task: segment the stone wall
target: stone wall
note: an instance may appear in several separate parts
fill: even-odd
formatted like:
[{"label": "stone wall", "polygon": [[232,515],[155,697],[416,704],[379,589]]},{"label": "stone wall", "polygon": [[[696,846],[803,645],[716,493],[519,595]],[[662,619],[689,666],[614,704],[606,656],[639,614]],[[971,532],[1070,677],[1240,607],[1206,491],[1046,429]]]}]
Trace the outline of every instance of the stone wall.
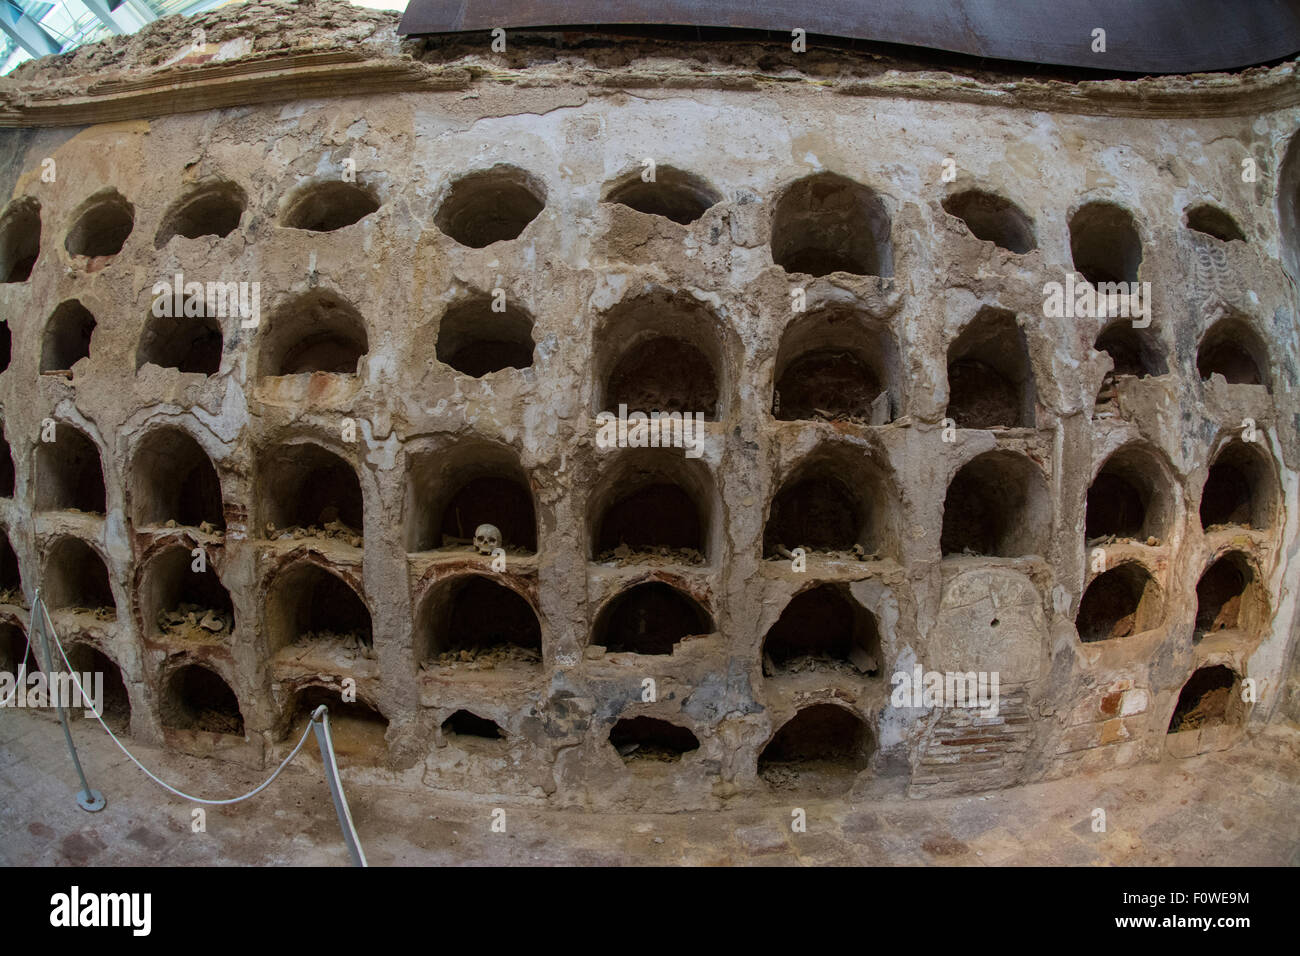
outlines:
[{"label": "stone wall", "polygon": [[[0,224],[0,314],[11,342],[0,394],[13,477],[1,475],[6,641],[21,640],[38,585],[64,638],[120,668],[132,737],[264,765],[291,747],[311,706],[332,703],[345,759],[437,788],[598,807],[717,807],[736,794],[834,792],[904,779],[916,795],[984,789],[1219,747],[1279,716],[1294,642],[1298,440],[1295,210],[1300,92],[1292,64],[1230,76],[1066,82],[941,73],[864,54],[730,42],[682,45],[524,33],[500,56],[481,38],[399,42],[393,16],[320,2],[243,4],[27,65],[0,84],[5,207]],[[599,416],[620,404],[703,413],[701,449],[602,447]],[[917,671],[999,673],[999,714],[894,706],[892,677]],[[1151,321],[1048,314],[1044,285],[1075,280],[1150,282]],[[156,283],[256,283],[260,313],[158,315]],[[1210,704],[1169,735],[1181,692],[1200,668]],[[479,555],[469,540],[484,521],[503,531],[504,555]]]}]

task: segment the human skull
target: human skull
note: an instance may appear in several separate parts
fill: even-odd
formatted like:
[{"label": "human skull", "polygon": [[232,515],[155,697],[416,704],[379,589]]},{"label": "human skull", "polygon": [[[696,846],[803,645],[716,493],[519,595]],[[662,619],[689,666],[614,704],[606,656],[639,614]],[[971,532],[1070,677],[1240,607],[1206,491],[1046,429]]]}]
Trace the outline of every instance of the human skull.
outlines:
[{"label": "human skull", "polygon": [[500,530],[492,524],[481,524],[476,528],[474,536],[474,545],[479,554],[490,555],[497,548],[502,547],[502,538]]}]

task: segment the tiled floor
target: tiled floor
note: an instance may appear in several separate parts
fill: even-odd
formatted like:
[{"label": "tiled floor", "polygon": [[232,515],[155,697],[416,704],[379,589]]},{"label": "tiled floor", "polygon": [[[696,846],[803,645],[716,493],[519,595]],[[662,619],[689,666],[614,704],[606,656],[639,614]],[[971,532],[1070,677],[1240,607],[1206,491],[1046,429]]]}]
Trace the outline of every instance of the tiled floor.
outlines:
[{"label": "tiled floor", "polygon": [[[944,865],[1058,864],[1300,865],[1300,766],[1274,738],[1271,746],[1243,744],[1228,752],[1028,786],[981,796],[938,800],[908,800],[900,794],[869,803],[807,802],[807,832],[791,832],[791,807],[777,806],[675,814],[604,814],[505,806],[505,833],[492,831],[494,804],[455,799],[421,788],[362,786],[344,776],[356,825],[371,864],[614,864],[771,865],[794,864]],[[98,865],[347,864],[330,797],[318,769],[297,761],[268,790],[244,804],[207,809],[205,832],[193,832],[193,804],[166,794],[125,759],[95,726],[78,724],[76,738],[92,783],[109,798],[106,811],[87,815],[74,804],[75,775],[56,722],[20,712],[0,712],[0,863]],[[266,775],[226,762],[187,758],[133,743],[132,750],[164,779],[205,796],[223,796],[248,790]],[[1093,832],[1093,809],[1106,810],[1106,832]]]}]

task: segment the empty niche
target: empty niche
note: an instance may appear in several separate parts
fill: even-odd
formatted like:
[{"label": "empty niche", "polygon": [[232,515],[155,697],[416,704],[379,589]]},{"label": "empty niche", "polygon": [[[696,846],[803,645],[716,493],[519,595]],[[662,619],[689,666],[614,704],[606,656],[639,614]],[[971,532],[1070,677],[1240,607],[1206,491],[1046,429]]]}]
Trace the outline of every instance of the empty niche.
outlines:
[{"label": "empty niche", "polygon": [[478,526],[485,524],[496,526],[506,553],[529,554],[537,551],[537,532],[534,502],[528,479],[513,449],[481,442],[465,442],[450,449],[421,453],[411,456],[406,495],[406,551],[411,552],[471,546]]},{"label": "empty niche", "polygon": [[24,282],[28,280],[39,255],[41,232],[40,203],[31,197],[23,197],[10,203],[0,217],[0,283]]},{"label": "empty niche", "polygon": [[759,775],[774,789],[797,789],[825,793],[840,793],[851,787],[853,778],[867,766],[872,752],[872,735],[862,717],[836,704],[820,703],[804,707],[780,728],[760,753],[757,765]]},{"label": "empty niche", "polygon": [[658,554],[679,563],[698,564],[708,560],[708,530],[712,513],[708,471],[697,461],[688,462],[677,452],[660,450],[652,453],[624,452],[605,475],[590,502],[592,559],[598,561],[622,560],[635,554]]},{"label": "empty niche", "polygon": [[18,559],[9,539],[7,530],[0,530],[0,604],[20,605],[24,603]]},{"label": "empty niche", "polygon": [[693,223],[722,198],[702,177],[667,166],[657,166],[652,182],[645,182],[640,171],[630,174],[619,184],[610,189],[604,198],[604,202],[620,204],[644,214],[663,217],[683,225]]},{"label": "empty niche", "polygon": [[282,537],[288,529],[298,529],[312,536],[329,537],[354,546],[360,546],[363,526],[363,501],[359,478],[354,468],[337,454],[311,442],[281,444],[265,453],[261,462],[259,489],[263,530],[268,539]]},{"label": "empty niche", "polygon": [[445,665],[467,662],[494,665],[535,665],[541,662],[541,629],[536,613],[529,601],[512,589],[481,575],[469,574],[442,581],[432,587],[423,600],[417,620],[417,629],[423,638],[422,660]]},{"label": "empty niche", "polygon": [[822,446],[802,460],[783,481],[771,504],[764,530],[764,557],[773,557],[797,547],[824,553],[856,551],[862,557],[896,557],[898,541],[894,506],[897,497],[887,473],[865,450],[843,446]]},{"label": "empty niche", "polygon": [[685,754],[699,749],[699,740],[690,729],[661,719],[644,716],[621,718],[611,728],[608,739],[625,764],[630,765],[655,762],[678,762]]},{"label": "empty niche", "polygon": [[1148,570],[1137,562],[1127,562],[1100,574],[1089,583],[1081,600],[1075,623],[1081,641],[1087,643],[1131,636],[1150,630],[1161,622],[1162,603],[1158,588]]},{"label": "empty niche", "polygon": [[1111,323],[1100,335],[1093,346],[1096,351],[1108,354],[1113,362],[1112,375],[1127,375],[1143,378],[1154,375],[1164,375],[1167,371],[1167,364],[1162,354],[1155,346],[1144,330],[1134,329],[1130,320],[1121,319]]},{"label": "empty niche", "polygon": [[971,189],[953,194],[942,201],[942,208],[949,214],[961,220],[975,237],[1017,254],[1023,254],[1033,250],[1036,246],[1032,221],[1016,204],[1005,198],[982,190]]},{"label": "empty niche", "polygon": [[961,428],[986,429],[996,427],[1034,427],[1036,395],[1025,338],[1012,313],[991,308],[981,310],[949,346],[947,372],[949,394],[946,414]]},{"label": "empty niche", "polygon": [[1279,166],[1277,185],[1277,211],[1280,229],[1281,247],[1281,257],[1293,279],[1300,278],[1300,135],[1293,135]]},{"label": "empty niche", "polygon": [[1138,445],[1127,445],[1113,453],[1098,472],[1088,490],[1086,501],[1085,538],[1091,540],[1108,536],[1146,541],[1153,536],[1160,539],[1167,535],[1173,521],[1173,506],[1168,488],[1169,478],[1155,453]]},{"label": "empty niche", "polygon": [[[688,294],[673,294],[657,291],[626,301],[611,309],[596,332],[596,378],[601,390],[596,402],[597,408],[617,412],[619,405],[626,404],[628,412],[702,414],[706,420],[717,420],[723,387],[720,372],[724,365],[719,320],[709,308]],[[676,440],[676,433],[664,439],[661,426],[660,446]]]},{"label": "empty niche", "polygon": [[365,323],[360,313],[340,296],[330,291],[318,290],[296,296],[276,309],[270,318],[259,353],[259,375],[272,376],[317,372],[357,374],[359,361],[368,351],[368,338]]},{"label": "empty niche", "polygon": [[714,631],[713,623],[708,613],[696,600],[679,590],[663,582],[653,581],[635,585],[624,590],[608,601],[598,614],[594,624],[590,645],[604,648],[608,653],[633,653],[647,655],[671,655],[679,642],[689,637],[708,635]]},{"label": "empty niche", "polygon": [[310,561],[299,561],[277,573],[268,590],[264,624],[271,654],[285,653],[289,656],[299,656],[305,651],[325,652],[348,661],[373,657],[373,631],[371,614],[365,602],[353,587],[338,574]]},{"label": "empty niche", "polygon": [[482,717],[468,710],[459,709],[441,723],[441,732],[448,737],[492,741],[502,741],[505,735],[498,724],[489,718]]},{"label": "empty niche", "polygon": [[293,191],[283,204],[280,222],[282,226],[318,232],[333,231],[353,224],[379,209],[380,203],[372,191],[359,184],[340,180],[329,180],[305,185]]},{"label": "empty niche", "polygon": [[1232,670],[1222,664],[1197,669],[1182,688],[1167,733],[1190,731],[1212,726],[1238,724],[1244,721],[1246,707],[1240,695],[1238,677]]},{"label": "empty niche", "polygon": [[499,164],[489,169],[468,174],[455,180],[439,207],[434,219],[435,225],[445,234],[462,245],[474,248],[482,248],[499,241],[516,239],[545,207],[546,191],[540,180],[523,170],[510,165]]},{"label": "empty niche", "polygon": [[1209,469],[1201,493],[1199,516],[1203,530],[1210,532],[1226,525],[1258,530],[1270,528],[1274,523],[1277,504],[1276,482],[1271,460],[1258,444],[1233,439],[1217,453]]},{"label": "empty niche", "polygon": [[0,621],[0,671],[17,677],[20,669],[24,670],[25,674],[32,674],[42,670],[35,645],[29,644],[27,634],[20,624],[10,621]]},{"label": "empty niche", "polygon": [[459,372],[476,378],[509,368],[520,369],[532,367],[534,354],[533,321],[525,311],[509,303],[503,312],[493,311],[493,298],[479,294],[449,307],[439,323],[436,351],[437,360]]},{"label": "empty niche", "polygon": [[96,324],[95,316],[78,300],[72,299],[63,302],[56,308],[47,321],[43,336],[40,369],[42,373],[70,371],[75,363],[81,359],[89,357],[91,340]]},{"label": "empty niche", "polygon": [[219,530],[225,527],[221,486],[215,467],[196,440],[180,428],[164,427],[149,432],[138,444],[131,463],[130,501],[132,521],[136,528],[158,527],[172,520],[177,525],[190,527],[211,526],[207,530]]},{"label": "empty niche", "polygon": [[225,680],[214,671],[200,664],[185,664],[172,671],[164,685],[160,707],[160,718],[163,727],[170,730],[197,731],[240,736],[244,736],[244,722],[237,697]]},{"label": "empty niche", "polygon": [[960,469],[949,484],[945,498],[941,548],[944,556],[967,554],[1002,557],[1046,554],[1046,538],[1052,524],[1052,506],[1042,471],[1027,457],[1007,451],[993,451],[979,455]]},{"label": "empty niche", "polygon": [[68,425],[58,424],[55,431],[54,441],[38,443],[36,450],[36,510],[72,510],[95,514],[105,513],[106,493],[99,451],[92,440],[78,429]]},{"label": "empty niche", "polygon": [[73,225],[65,237],[65,248],[70,255],[94,258],[112,256],[120,252],[134,227],[134,207],[116,189],[108,188],[96,193],[83,203],[73,218]]},{"label": "empty niche", "polygon": [[3,433],[3,422],[0,422],[0,497],[7,498],[13,498],[15,491],[15,484],[16,476],[11,449]]},{"label": "empty niche", "polygon": [[879,675],[881,663],[880,637],[874,615],[851,597],[845,585],[823,584],[803,591],[790,600],[778,620],[765,636],[763,646],[764,676],[837,670],[871,676]]},{"label": "empty niche", "polygon": [[223,332],[218,318],[210,314],[206,299],[201,314],[185,314],[184,305],[172,308],[173,315],[157,315],[151,310],[145,322],[136,353],[136,371],[148,363],[164,368],[174,368],[183,373],[213,375],[219,372],[224,345]]},{"label": "empty niche", "polygon": [[0,372],[7,370],[10,364],[12,355],[12,337],[11,328],[6,320],[0,323]]},{"label": "empty niche", "polygon": [[1221,319],[1210,328],[1202,339],[1197,351],[1197,368],[1201,379],[1207,381],[1217,372],[1230,384],[1267,385],[1268,351],[1266,345],[1247,320],[1239,315],[1229,315]]},{"label": "empty niche", "polygon": [[895,342],[887,328],[850,310],[833,308],[814,313],[786,329],[777,354],[772,412],[777,420],[846,420],[875,425],[891,422],[901,402],[896,388],[900,377],[900,363]]},{"label": "empty niche", "polygon": [[771,252],[774,263],[789,273],[802,273],[817,277],[837,272],[887,277],[894,275],[889,215],[880,197],[870,189],[844,176],[827,172],[805,177],[788,187],[777,202],[772,224]]},{"label": "empty niche", "polygon": [[149,559],[141,574],[138,598],[145,633],[152,637],[163,636],[184,643],[203,643],[230,639],[235,623],[232,601],[211,563],[205,563],[203,572],[194,571],[191,549],[185,545],[165,548]]},{"label": "empty niche", "polygon": [[383,763],[387,754],[386,735],[389,723],[378,709],[359,699],[345,703],[338,689],[315,685],[299,690],[294,696],[291,722],[288,738],[295,741],[303,735],[314,711],[321,705],[327,706],[331,740],[336,755],[347,765],[378,765]]},{"label": "empty niche", "polygon": [[[87,644],[77,642],[67,649],[68,662],[88,691],[92,689],[86,681],[86,675],[102,674],[102,699],[100,703],[100,716],[114,733],[120,735],[129,732],[131,711],[129,695],[120,669],[114,661],[101,651]],[[80,715],[81,711],[70,710],[68,716]]]},{"label": "empty niche", "polygon": [[193,240],[205,236],[224,237],[237,229],[247,204],[247,198],[243,189],[234,182],[219,180],[202,183],[190,189],[172,205],[165,215],[155,238],[155,247],[161,249],[176,235]]},{"label": "empty niche", "polygon": [[1245,241],[1245,235],[1231,215],[1221,208],[1207,204],[1201,204],[1188,209],[1185,214],[1184,221],[1187,228],[1224,242],[1237,241]]},{"label": "empty niche", "polygon": [[101,620],[113,620],[116,616],[116,603],[110,584],[107,566],[99,554],[87,543],[77,538],[61,537],[47,551],[45,557],[45,575],[43,583],[43,599],[51,610],[66,609],[92,613]]},{"label": "empty niche", "polygon": [[1142,257],[1141,239],[1130,213],[1116,204],[1104,202],[1089,202],[1076,211],[1069,221],[1070,245],[1074,268],[1095,286],[1105,282],[1136,282]]},{"label": "empty niche", "polygon": [[1254,633],[1265,617],[1264,603],[1255,573],[1245,555],[1240,552],[1228,552],[1214,561],[1202,575],[1197,585],[1197,611],[1192,642],[1198,643],[1206,637],[1224,631],[1240,632],[1249,635]]}]

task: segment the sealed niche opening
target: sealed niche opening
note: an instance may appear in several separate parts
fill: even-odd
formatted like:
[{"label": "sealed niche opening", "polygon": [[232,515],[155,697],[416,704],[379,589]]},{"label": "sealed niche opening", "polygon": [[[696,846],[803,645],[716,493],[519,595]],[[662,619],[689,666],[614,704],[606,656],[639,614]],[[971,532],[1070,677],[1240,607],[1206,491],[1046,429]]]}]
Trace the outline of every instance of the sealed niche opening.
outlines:
[{"label": "sealed niche opening", "polygon": [[1035,388],[1025,338],[1012,313],[986,307],[968,324],[949,347],[947,372],[949,392],[946,414],[959,428],[1033,427],[1035,423]]},{"label": "sealed niche opening", "polygon": [[172,205],[164,217],[155,239],[155,247],[161,249],[175,236],[196,239],[204,236],[225,237],[237,228],[247,204],[247,198],[243,189],[235,183],[227,181],[211,181],[194,187]]},{"label": "sealed niche opening", "polygon": [[20,605],[24,603],[19,565],[16,553],[11,544],[7,533],[0,531],[0,604]]},{"label": "sealed niche opening", "polygon": [[1277,210],[1281,239],[1281,257],[1293,279],[1300,278],[1300,135],[1293,135],[1280,165],[1277,183]]},{"label": "sealed niche opening", "polygon": [[536,553],[537,537],[535,510],[530,484],[515,452],[508,447],[479,442],[464,442],[453,447],[412,454],[406,489],[405,547],[409,553],[450,547],[464,549],[472,547],[476,529],[485,523],[496,527],[506,553]]},{"label": "sealed niche opening", "polygon": [[499,163],[490,169],[466,175],[456,180],[439,207],[434,220],[440,230],[458,243],[473,248],[482,248],[499,241],[514,240],[540,214],[545,205],[546,191],[540,180],[520,168]]},{"label": "sealed niche opening", "polygon": [[1198,643],[1207,636],[1223,631],[1239,631],[1252,634],[1263,617],[1259,590],[1254,572],[1245,556],[1239,552],[1229,552],[1216,560],[1203,574],[1197,584],[1197,611],[1193,642]]},{"label": "sealed niche opening", "polygon": [[[617,304],[603,320],[595,335],[597,393],[595,408],[617,414],[620,404],[626,405],[628,415],[660,413],[689,415],[702,414],[706,420],[716,420],[720,414],[720,402],[725,389],[720,369],[724,369],[723,326],[711,309],[689,295],[657,290]],[[658,445],[685,445],[684,421],[670,419],[666,428],[662,420],[658,424]],[[628,447],[649,447],[652,439],[647,426],[635,426],[629,420]]]},{"label": "sealed niche opening", "polygon": [[639,716],[619,719],[610,730],[609,741],[625,764],[630,765],[642,762],[679,762],[683,755],[699,749],[699,741],[695,734],[689,729],[658,718]]},{"label": "sealed niche opening", "polygon": [[114,189],[108,188],[95,194],[84,203],[74,218],[74,224],[65,237],[65,247],[68,253],[74,256],[101,257],[115,255],[121,251],[134,226],[134,206]]},{"label": "sealed niche opening", "polygon": [[101,515],[105,512],[106,493],[99,451],[91,439],[78,429],[60,423],[55,430],[55,441],[38,443],[36,449],[37,478],[36,499],[36,510],[72,510]]},{"label": "sealed niche opening", "polygon": [[1267,385],[1268,353],[1266,346],[1247,320],[1240,316],[1228,316],[1219,320],[1203,337],[1197,352],[1197,366],[1201,379],[1208,381],[1214,373],[1221,375],[1230,384]]},{"label": "sealed niche opening", "polygon": [[500,727],[496,722],[473,713],[467,710],[461,709],[455,712],[441,724],[442,733],[446,736],[477,738],[485,740],[502,740],[505,736]]},{"label": "sealed niche opening", "polygon": [[1005,198],[985,191],[972,189],[951,195],[942,201],[942,207],[948,214],[962,220],[973,235],[980,240],[989,241],[1000,247],[1017,254],[1023,254],[1033,250],[1036,246],[1032,222],[1016,204]]},{"label": "sealed niche opening", "polygon": [[379,209],[380,204],[373,193],[359,184],[337,180],[330,180],[305,185],[294,191],[284,205],[280,220],[281,226],[320,232],[333,231],[353,224]]},{"label": "sealed niche opening", "polygon": [[148,363],[163,368],[174,368],[183,373],[191,374],[214,375],[219,371],[224,345],[223,332],[217,319],[206,314],[206,304],[202,314],[185,315],[183,309],[173,309],[173,315],[154,316],[152,309],[147,319],[136,351],[136,371]]},{"label": "sealed niche opening", "polygon": [[21,667],[26,675],[42,671],[35,644],[29,645],[27,635],[19,623],[7,622],[0,622],[0,671],[17,676]]},{"label": "sealed niche opening", "polygon": [[[120,669],[112,659],[94,647],[78,642],[67,649],[67,657],[72,669],[89,691],[85,675],[103,674],[101,717],[114,733],[120,735],[129,732],[131,711],[129,695]],[[83,714],[82,710],[69,710],[69,717]]]},{"label": "sealed niche opening", "polygon": [[895,556],[897,544],[896,521],[892,502],[897,500],[885,471],[862,450],[838,446],[824,446],[806,457],[787,477],[772,502],[764,532],[764,557],[776,557],[797,547],[816,552],[830,553],[854,551],[863,557]]},{"label": "sealed niche opening", "polygon": [[264,622],[272,654],[297,645],[298,650],[336,651],[347,659],[372,657],[373,634],[371,613],[355,589],[339,575],[310,561],[300,561],[277,574],[269,589]]},{"label": "sealed niche opening", "polygon": [[1234,439],[1215,456],[1202,489],[1199,513],[1202,529],[1209,531],[1224,526],[1235,526],[1258,530],[1270,528],[1274,524],[1277,501],[1276,485],[1271,459],[1257,444]]},{"label": "sealed niche opening", "polygon": [[1147,541],[1151,537],[1164,538],[1173,522],[1173,508],[1167,488],[1168,480],[1166,472],[1154,453],[1137,445],[1128,445],[1118,450],[1108,458],[1094,479],[1087,493],[1085,538],[1089,540],[1109,536]]},{"label": "sealed niche opening", "polygon": [[889,216],[880,197],[870,189],[846,177],[830,172],[816,174],[800,180],[786,189],[777,203],[772,223],[771,251],[774,263],[789,273],[800,273],[818,277],[836,272],[887,277],[894,275]]},{"label": "sealed niche opening", "polygon": [[493,299],[487,296],[476,296],[449,307],[439,325],[436,350],[438,360],[459,372],[476,378],[509,368],[520,369],[531,367],[534,360],[533,319],[523,310],[508,303],[503,313],[492,310]]},{"label": "sealed niche opening", "polygon": [[541,660],[541,629],[536,613],[528,600],[512,589],[480,575],[470,574],[443,581],[431,588],[422,605],[416,626],[424,639],[423,660],[446,665],[461,662],[538,664]]},{"label": "sealed niche opening", "polygon": [[1130,320],[1120,319],[1110,324],[1097,339],[1093,347],[1097,352],[1104,352],[1112,358],[1113,363],[1112,376],[1127,375],[1143,378],[1154,375],[1164,375],[1167,371],[1167,365],[1163,356],[1143,330],[1134,329]]},{"label": "sealed niche opening", "polygon": [[223,678],[207,667],[196,664],[186,664],[173,671],[165,683],[160,709],[160,719],[164,728],[175,730],[198,731],[239,736],[244,736],[244,723],[237,697]]},{"label": "sealed niche opening", "polygon": [[27,282],[39,256],[41,232],[40,203],[33,198],[23,197],[9,204],[0,217],[0,283]]},{"label": "sealed niche opening", "polygon": [[1238,676],[1223,664],[1197,669],[1182,689],[1168,728],[1170,734],[1212,726],[1243,723],[1246,708],[1240,696]]},{"label": "sealed niche opening", "polygon": [[1141,240],[1130,213],[1117,205],[1104,202],[1091,202],[1082,207],[1070,218],[1069,227],[1071,252],[1075,269],[1095,286],[1103,283],[1136,282],[1142,257]]},{"label": "sealed niche opening", "polygon": [[1223,242],[1236,241],[1245,241],[1246,237],[1240,227],[1231,215],[1222,209],[1208,204],[1202,204],[1188,209],[1185,215],[1185,225],[1190,229],[1210,236]]},{"label": "sealed niche opening", "polygon": [[359,479],[354,468],[338,455],[314,443],[304,442],[276,446],[264,455],[260,472],[260,498],[263,531],[268,539],[278,538],[288,529],[299,529],[311,536],[334,538],[358,547],[363,527],[363,502]]},{"label": "sealed niche opening", "polygon": [[630,174],[623,183],[612,188],[604,197],[605,202],[621,204],[644,214],[664,217],[682,225],[688,225],[697,220],[711,207],[721,200],[720,196],[702,177],[667,166],[658,166],[654,173],[654,181],[644,182],[640,171]]},{"label": "sealed niche opening", "polygon": [[47,322],[43,337],[40,372],[68,372],[78,360],[89,357],[91,338],[96,326],[96,319],[77,299],[62,302],[51,315]]},{"label": "sealed niche opening", "polygon": [[3,436],[3,423],[0,421],[0,497],[9,498],[14,497],[16,475],[11,450],[7,440]]},{"label": "sealed niche opening", "polygon": [[1008,557],[1046,554],[1046,537],[1052,524],[1052,508],[1043,474],[1029,458],[1011,452],[995,451],[982,454],[963,466],[949,484],[945,500],[941,548],[944,556],[966,554]]},{"label": "sealed niche opening", "polygon": [[780,728],[758,757],[758,774],[775,789],[802,789],[825,793],[842,792],[850,787],[855,776],[867,767],[872,749],[872,736],[865,722],[856,714],[835,704],[821,703],[803,708]]},{"label": "sealed niche opening", "polygon": [[103,559],[89,544],[77,538],[61,537],[46,553],[42,597],[51,611],[64,608],[91,613],[101,620],[113,620],[116,616],[116,604],[110,584],[108,570]]},{"label": "sealed niche opening", "polygon": [[1087,643],[1131,636],[1151,629],[1159,624],[1162,608],[1159,590],[1147,569],[1138,563],[1128,562],[1105,572],[1094,579],[1086,588],[1076,616],[1076,627],[1081,641]]},{"label": "sealed niche opening", "polygon": [[777,357],[772,413],[777,420],[844,420],[873,425],[885,424],[892,420],[902,401],[898,391],[901,369],[895,341],[886,327],[852,311],[834,308],[817,312],[790,326],[783,335]]},{"label": "sealed niche opening", "polygon": [[163,636],[182,642],[211,642],[230,638],[234,629],[233,602],[211,563],[206,562],[202,572],[193,570],[193,558],[187,546],[168,547],[150,559],[141,574],[138,598],[145,633],[152,637]]},{"label": "sealed niche opening", "polygon": [[269,328],[260,332],[264,338],[259,351],[259,375],[274,376],[318,372],[341,374],[357,374],[359,361],[368,351],[368,339],[364,319],[354,307],[339,296],[326,290],[317,290],[297,296],[276,309],[269,319]]},{"label": "sealed niche opening", "polygon": [[697,564],[708,560],[707,532],[711,514],[708,473],[698,461],[687,462],[679,451],[662,449],[654,452],[624,452],[604,477],[590,501],[592,558],[597,561],[623,560],[634,554],[658,554],[680,563]]},{"label": "sealed niche opening", "polygon": [[789,602],[778,620],[767,633],[763,645],[763,667],[765,676],[839,670],[870,676],[879,675],[881,657],[880,638],[874,615],[850,596],[847,585],[823,584],[800,593]]},{"label": "sealed niche opening", "polygon": [[359,699],[344,703],[340,691],[327,687],[314,685],[302,689],[295,694],[293,708],[293,716],[287,738],[295,741],[302,736],[313,712],[321,705],[327,706],[331,738],[336,755],[345,766],[361,764],[375,766],[383,763],[387,754],[386,732],[390,723],[378,710]]},{"label": "sealed niche opening", "polygon": [[636,585],[619,593],[602,608],[595,622],[590,643],[594,646],[604,647],[608,653],[634,653],[648,655],[671,655],[679,642],[689,637],[708,635],[714,631],[714,625],[707,611],[694,599],[666,583],[654,581]]},{"label": "sealed niche opening", "polygon": [[207,524],[207,531],[225,529],[224,512],[220,482],[215,468],[205,452],[195,439],[178,427],[162,427],[149,432],[139,443],[132,460],[129,494],[132,522],[138,528],[161,526],[172,520],[179,526],[197,527]]}]

